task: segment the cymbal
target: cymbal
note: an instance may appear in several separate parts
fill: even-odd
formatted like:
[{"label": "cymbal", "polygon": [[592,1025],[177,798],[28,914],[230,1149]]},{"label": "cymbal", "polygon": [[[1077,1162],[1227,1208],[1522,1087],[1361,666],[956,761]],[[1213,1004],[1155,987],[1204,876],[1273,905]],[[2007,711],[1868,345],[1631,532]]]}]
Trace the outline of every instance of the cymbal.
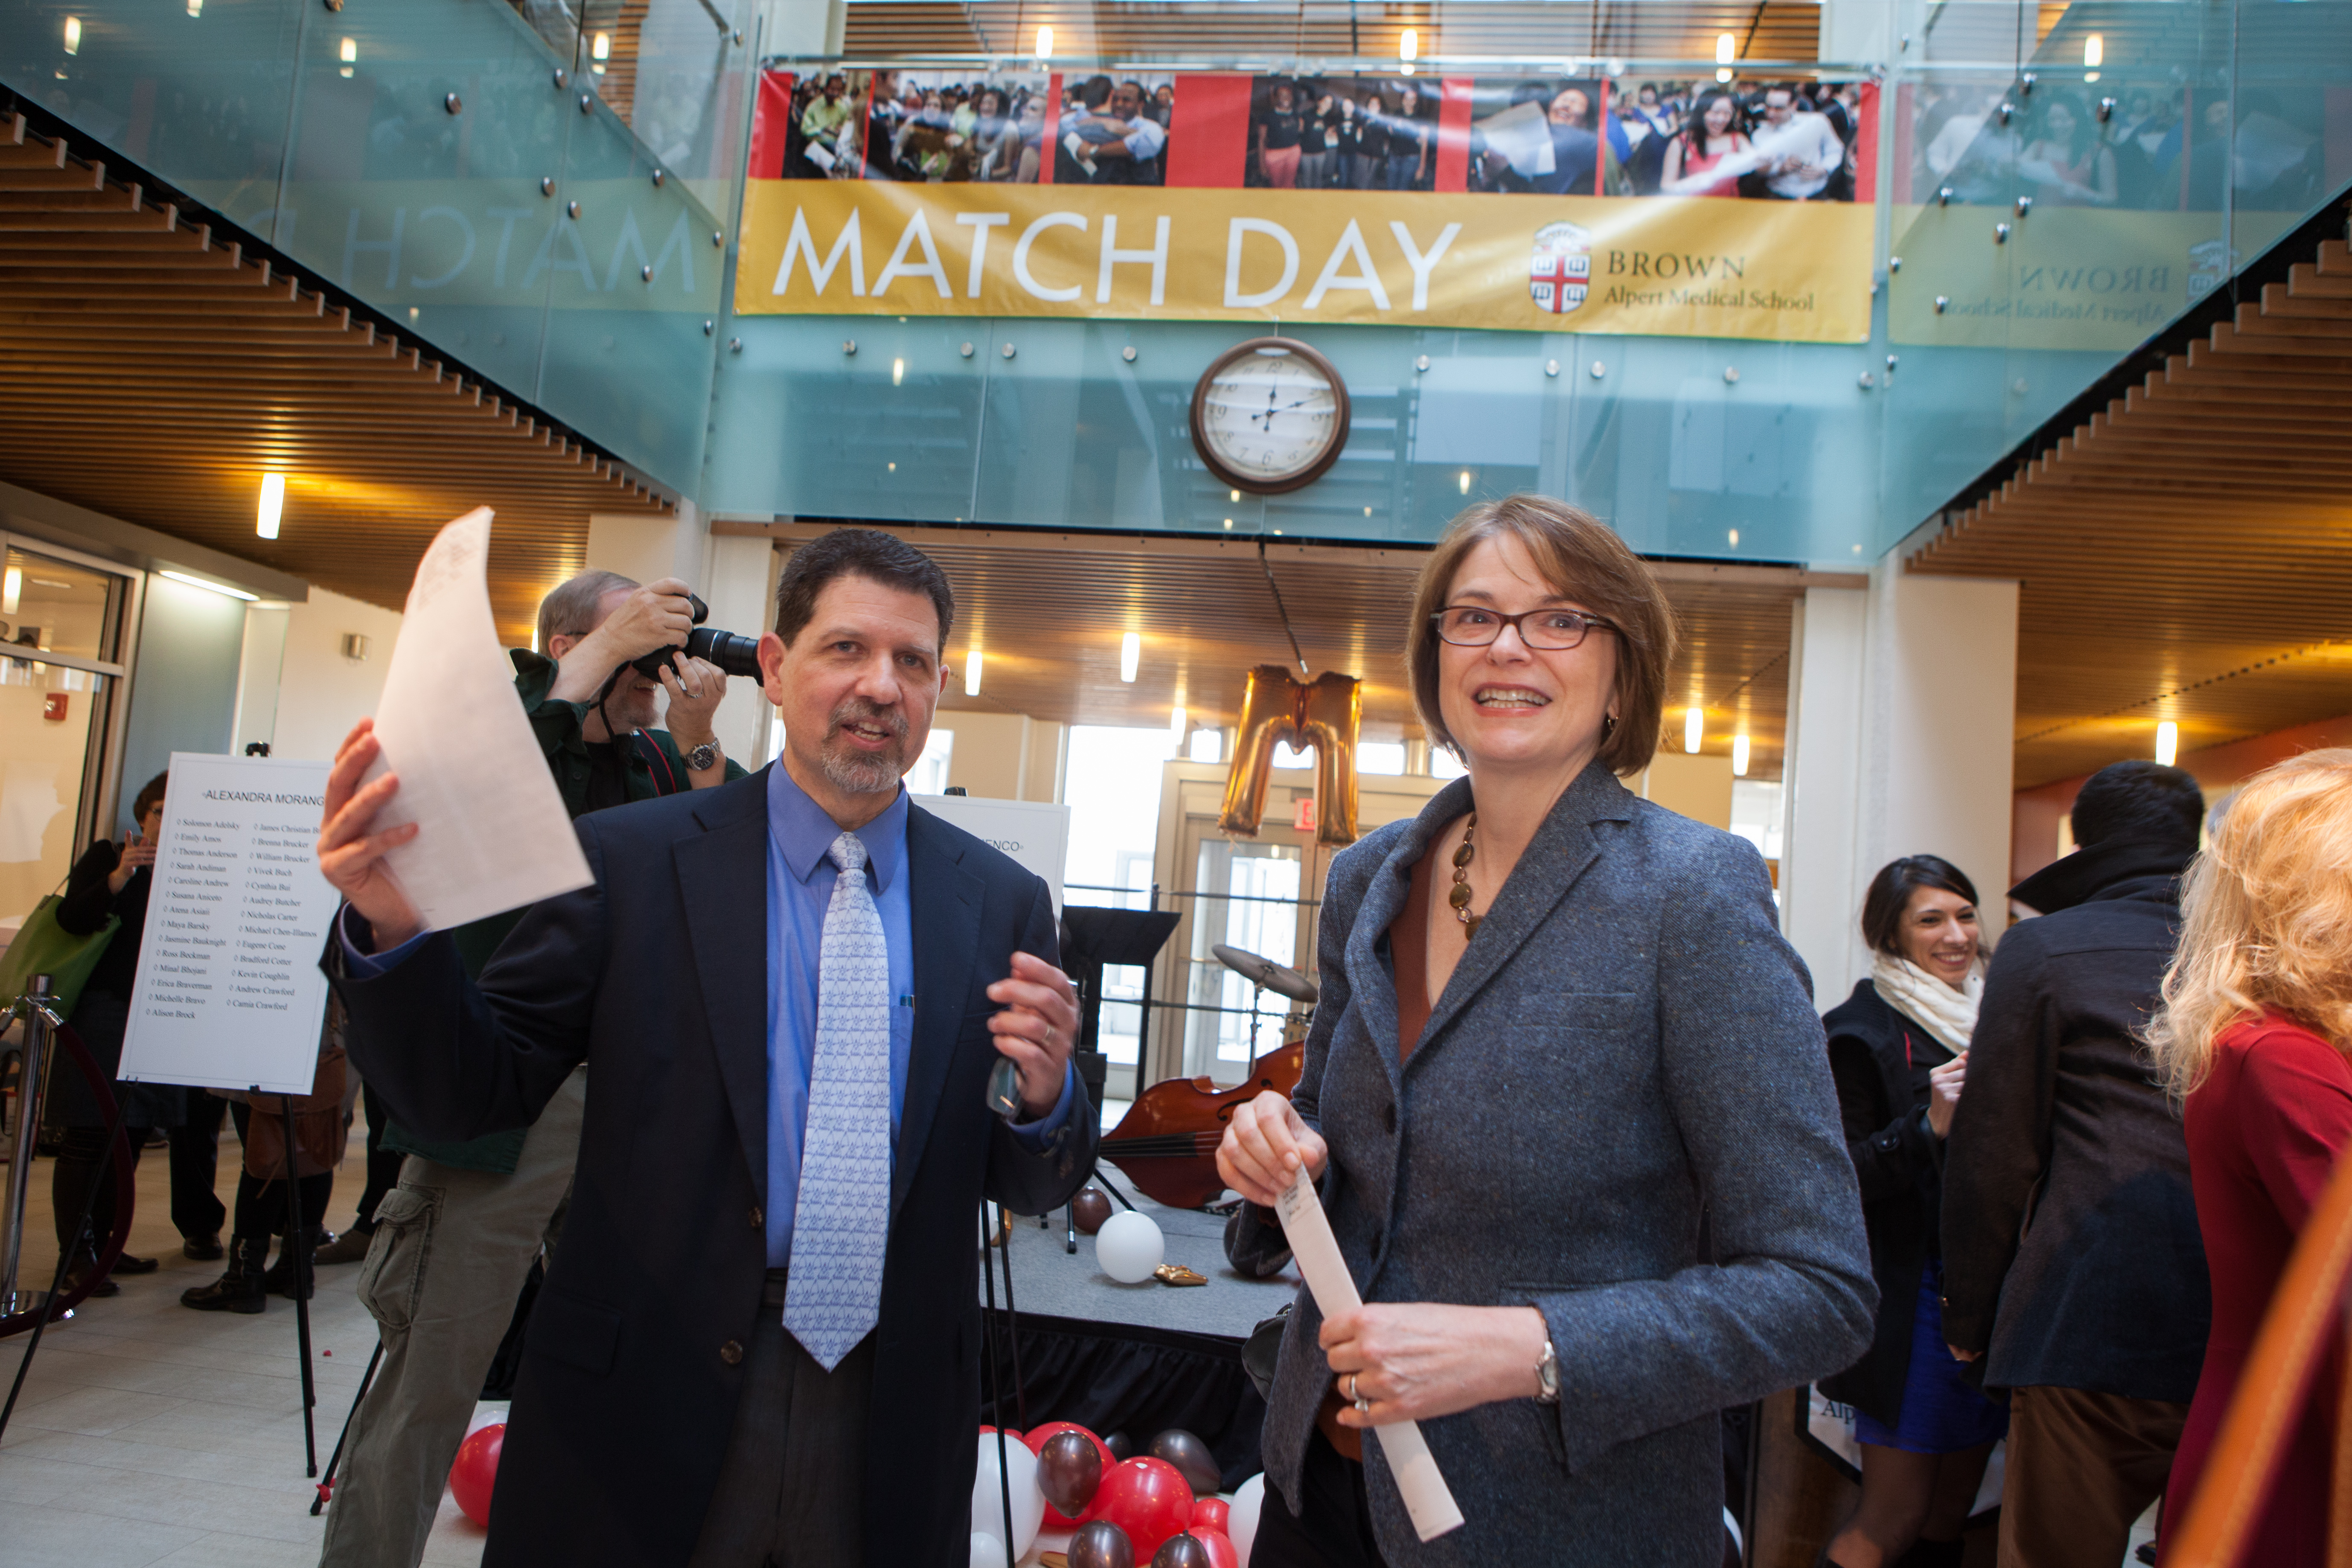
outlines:
[{"label": "cymbal", "polygon": [[1212,952],[1220,963],[1255,984],[1290,999],[1312,1005],[1318,1001],[1319,993],[1315,982],[1299,972],[1239,948],[1220,944],[1213,946]]}]

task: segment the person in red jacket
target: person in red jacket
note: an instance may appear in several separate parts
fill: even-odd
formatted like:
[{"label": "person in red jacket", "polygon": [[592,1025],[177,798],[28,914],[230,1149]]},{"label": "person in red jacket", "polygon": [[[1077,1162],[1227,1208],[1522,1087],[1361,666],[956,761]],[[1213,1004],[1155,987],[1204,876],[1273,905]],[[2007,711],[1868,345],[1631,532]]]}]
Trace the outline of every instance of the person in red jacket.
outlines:
[{"label": "person in red jacket", "polygon": [[[2309,752],[2254,776],[2229,805],[2186,880],[2183,934],[2149,1035],[2168,1089],[2182,1104],[2196,1206],[2212,1277],[2212,1321],[2201,1372],[2165,1495],[2166,1534],[2185,1520],[2275,1289],[2337,1158],[2352,1142],[2352,748]],[[2345,1371],[2342,1343],[2332,1335],[2239,1561],[2269,1568],[2316,1568],[2326,1561],[2336,1412]]]}]

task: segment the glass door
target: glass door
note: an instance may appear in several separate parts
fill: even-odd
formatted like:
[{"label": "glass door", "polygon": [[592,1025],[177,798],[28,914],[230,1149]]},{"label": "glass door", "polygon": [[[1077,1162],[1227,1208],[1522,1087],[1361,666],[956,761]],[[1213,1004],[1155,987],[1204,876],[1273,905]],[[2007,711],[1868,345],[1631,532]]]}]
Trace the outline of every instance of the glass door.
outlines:
[{"label": "glass door", "polygon": [[113,774],[123,721],[125,628],[134,624],[137,575],[46,544],[0,535],[0,942],[10,937],[44,895],[58,888],[79,850],[111,826],[100,817],[120,785]]},{"label": "glass door", "polygon": [[1303,1025],[1307,1005],[1258,987],[1214,956],[1217,945],[1234,948],[1304,973],[1313,972],[1314,914],[1326,856],[1308,834],[1268,823],[1255,840],[1234,840],[1217,829],[1213,818],[1187,816],[1179,861],[1192,879],[1175,890],[1172,903],[1186,918],[1171,949],[1181,960],[1176,995],[1181,999],[1181,1075],[1229,1084],[1243,1080],[1249,1062],[1276,1047]]}]

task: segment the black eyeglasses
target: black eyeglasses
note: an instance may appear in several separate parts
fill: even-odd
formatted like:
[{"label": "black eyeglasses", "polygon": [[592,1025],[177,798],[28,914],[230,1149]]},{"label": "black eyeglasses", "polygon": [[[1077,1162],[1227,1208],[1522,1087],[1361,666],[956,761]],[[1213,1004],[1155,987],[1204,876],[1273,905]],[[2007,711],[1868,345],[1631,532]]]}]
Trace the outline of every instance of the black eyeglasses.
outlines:
[{"label": "black eyeglasses", "polygon": [[1480,606],[1456,605],[1433,613],[1432,619],[1442,640],[1457,646],[1484,647],[1494,644],[1506,626],[1516,627],[1525,647],[1552,652],[1578,647],[1591,628],[1619,633],[1620,628],[1605,619],[1571,609],[1545,608],[1508,616]]}]

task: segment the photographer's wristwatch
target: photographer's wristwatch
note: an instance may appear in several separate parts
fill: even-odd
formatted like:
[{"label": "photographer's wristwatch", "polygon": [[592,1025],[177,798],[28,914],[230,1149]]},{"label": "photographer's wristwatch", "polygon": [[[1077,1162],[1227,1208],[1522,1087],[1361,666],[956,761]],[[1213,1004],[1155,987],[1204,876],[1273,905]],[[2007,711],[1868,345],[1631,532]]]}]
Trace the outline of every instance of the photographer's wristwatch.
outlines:
[{"label": "photographer's wristwatch", "polygon": [[683,760],[690,772],[708,771],[718,763],[720,755],[716,742],[706,742],[684,754]]},{"label": "photographer's wristwatch", "polygon": [[1560,1397],[1558,1360],[1552,1341],[1547,1339],[1544,1343],[1541,1355],[1537,1367],[1538,1391],[1536,1397],[1539,1404],[1557,1405]]}]

